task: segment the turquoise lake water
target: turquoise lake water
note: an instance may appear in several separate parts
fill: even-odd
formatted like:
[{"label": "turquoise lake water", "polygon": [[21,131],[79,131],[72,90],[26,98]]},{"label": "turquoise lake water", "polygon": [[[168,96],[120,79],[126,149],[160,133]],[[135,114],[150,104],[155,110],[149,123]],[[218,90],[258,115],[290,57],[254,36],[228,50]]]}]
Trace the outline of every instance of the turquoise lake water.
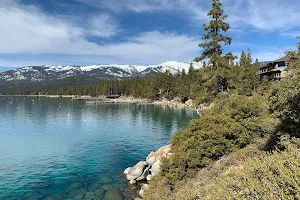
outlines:
[{"label": "turquoise lake water", "polygon": [[127,183],[122,174],[125,168],[133,165],[142,160],[152,151],[169,142],[174,132],[182,127],[186,127],[189,120],[198,117],[192,111],[133,104],[113,104],[87,105],[83,102],[73,102],[68,99],[58,98],[26,97],[0,97],[0,200],[24,199],[32,200],[45,199],[49,200],[72,199],[103,199],[106,192],[112,188],[119,188],[126,194]]}]

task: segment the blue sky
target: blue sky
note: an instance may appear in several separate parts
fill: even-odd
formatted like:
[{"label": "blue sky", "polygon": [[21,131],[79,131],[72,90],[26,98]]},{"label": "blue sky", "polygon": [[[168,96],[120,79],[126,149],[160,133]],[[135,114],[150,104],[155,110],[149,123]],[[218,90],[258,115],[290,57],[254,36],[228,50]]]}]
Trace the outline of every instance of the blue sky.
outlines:
[{"label": "blue sky", "polygon": [[[0,0],[0,66],[7,67],[19,67],[31,65],[61,65],[120,64],[156,64],[171,60],[189,62],[196,56],[200,55],[201,49],[197,46],[201,41],[201,37],[203,33],[202,24],[208,22],[207,13],[211,4],[211,0]],[[262,61],[275,59],[280,56],[280,48],[286,50],[295,48],[297,41],[295,37],[300,34],[300,0],[223,0],[225,13],[229,15],[227,20],[231,25],[231,29],[227,34],[233,38],[232,46],[225,47],[225,51],[230,51],[237,55],[243,50],[251,49],[253,56]]]}]

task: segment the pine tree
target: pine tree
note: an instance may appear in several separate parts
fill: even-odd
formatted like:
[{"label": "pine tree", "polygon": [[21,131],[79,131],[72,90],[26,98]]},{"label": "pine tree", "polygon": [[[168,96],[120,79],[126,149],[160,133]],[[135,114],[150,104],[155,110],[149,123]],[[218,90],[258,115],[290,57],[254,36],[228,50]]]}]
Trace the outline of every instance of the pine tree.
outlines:
[{"label": "pine tree", "polygon": [[248,59],[247,61],[247,57],[244,51],[242,51],[240,58],[240,66],[245,67],[243,66],[247,65]]},{"label": "pine tree", "polygon": [[225,31],[226,33],[230,27],[230,25],[224,21],[227,17],[221,7],[222,7],[220,0],[212,0],[212,8],[208,13],[208,15],[211,20],[209,24],[209,25],[204,24],[203,27],[205,31],[208,31],[208,33],[204,34],[202,38],[204,40],[208,40],[210,41],[199,44],[199,48],[200,47],[204,49],[201,56],[194,59],[198,62],[207,58],[208,58],[214,67],[216,67],[217,61],[217,60],[221,55],[223,51],[222,47],[220,43],[222,42],[226,45],[230,45],[231,43],[231,38],[224,35]]},{"label": "pine tree", "polygon": [[247,58],[247,64],[251,64],[252,60],[252,56],[251,51],[252,50],[248,49]]}]

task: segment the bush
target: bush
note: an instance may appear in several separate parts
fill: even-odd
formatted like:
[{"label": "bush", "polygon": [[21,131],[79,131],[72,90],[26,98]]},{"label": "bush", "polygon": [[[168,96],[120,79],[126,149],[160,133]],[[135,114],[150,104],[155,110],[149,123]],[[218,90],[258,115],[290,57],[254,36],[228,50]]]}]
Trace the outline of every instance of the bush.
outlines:
[{"label": "bush", "polygon": [[273,129],[275,122],[273,118],[268,113],[267,101],[260,96],[256,95],[250,98],[243,96],[232,96],[229,98],[218,102],[214,108],[203,112],[200,119],[191,121],[188,129],[180,131],[174,135],[172,142],[172,151],[175,153],[170,158],[163,163],[162,170],[162,175],[166,177],[171,185],[177,181],[189,177],[193,177],[200,169],[217,160],[228,153],[246,146],[257,138],[262,137],[268,133]]}]

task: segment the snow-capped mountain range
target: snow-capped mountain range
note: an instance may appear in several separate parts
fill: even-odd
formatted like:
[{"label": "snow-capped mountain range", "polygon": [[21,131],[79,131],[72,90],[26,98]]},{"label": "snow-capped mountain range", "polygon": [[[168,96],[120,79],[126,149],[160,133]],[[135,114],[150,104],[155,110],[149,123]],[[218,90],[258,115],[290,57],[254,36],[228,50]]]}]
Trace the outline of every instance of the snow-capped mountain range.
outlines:
[{"label": "snow-capped mountain range", "polygon": [[[127,78],[138,76],[150,76],[162,72],[168,71],[173,74],[180,72],[184,69],[187,73],[189,68],[190,64],[173,61],[169,61],[158,65],[147,65],[143,66],[133,65],[119,65],[115,64],[107,65],[76,66],[33,66],[20,68],[18,69],[0,73],[0,80],[9,81],[25,80],[30,81],[42,81],[62,79],[75,76],[87,76],[96,78],[100,80],[114,78],[122,79]],[[193,63],[194,68],[200,68],[202,65],[202,63]]]},{"label": "snow-capped mountain range", "polygon": [[[117,79],[127,79],[137,77],[137,76],[142,77],[152,76],[161,72],[168,71],[173,74],[180,73],[184,69],[187,73],[191,63],[185,63],[173,61],[169,61],[164,63],[156,65],[119,65],[115,64],[105,65],[76,66],[32,66],[20,68],[0,73],[0,92],[17,90],[23,88],[57,87],[62,87],[72,85],[83,85],[97,83],[102,80]],[[202,68],[202,63],[195,62],[192,66],[196,69]]]}]

